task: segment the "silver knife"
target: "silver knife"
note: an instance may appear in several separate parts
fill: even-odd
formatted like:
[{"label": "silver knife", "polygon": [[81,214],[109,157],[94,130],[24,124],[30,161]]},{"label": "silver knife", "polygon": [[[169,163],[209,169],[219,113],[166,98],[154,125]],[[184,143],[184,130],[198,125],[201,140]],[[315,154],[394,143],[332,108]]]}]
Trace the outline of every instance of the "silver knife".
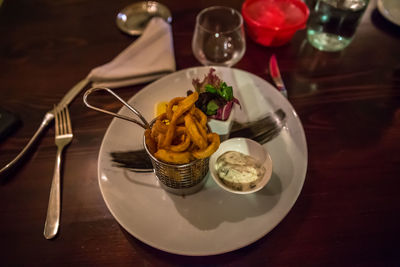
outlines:
[{"label": "silver knife", "polygon": [[[24,156],[31,148],[45,129],[54,118],[54,113],[52,108],[45,115],[39,127],[27,144],[17,156],[0,170],[0,176],[5,174],[14,167],[17,163],[21,161]],[[60,101],[57,106],[62,106],[70,104],[71,102],[90,81],[87,77],[79,82],[67,92],[67,93]]]}]

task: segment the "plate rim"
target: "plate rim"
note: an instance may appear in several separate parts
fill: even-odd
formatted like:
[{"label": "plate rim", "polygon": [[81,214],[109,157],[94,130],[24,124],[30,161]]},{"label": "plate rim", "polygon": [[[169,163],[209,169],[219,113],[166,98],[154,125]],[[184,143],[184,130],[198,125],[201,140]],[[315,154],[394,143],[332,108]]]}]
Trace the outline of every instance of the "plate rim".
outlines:
[{"label": "plate rim", "polygon": [[[269,224],[265,231],[257,237],[247,242],[243,242],[240,246],[233,248],[212,252],[202,253],[204,252],[183,253],[175,250],[162,247],[151,241],[145,239],[140,235],[132,231],[126,223],[119,219],[115,212],[111,209],[110,205],[106,199],[104,190],[101,181],[101,158],[105,139],[111,129],[117,118],[113,118],[103,136],[100,148],[99,149],[97,161],[97,179],[102,197],[109,211],[120,226],[133,237],[154,248],[168,253],[186,256],[209,256],[218,255],[238,250],[247,246],[263,238],[277,226],[287,215],[292,209],[294,205],[297,201],[304,186],[304,184],[308,170],[308,148],[307,141],[303,125],[296,111],[292,105],[281,93],[276,90],[276,94],[283,98],[286,103],[290,108],[297,121],[301,135],[300,135],[304,145],[304,165],[304,172],[299,176],[303,177],[301,183],[297,189],[296,194],[291,203],[288,205],[289,207],[277,221],[273,224]],[[137,96],[145,91],[144,89],[155,84],[161,83],[170,78],[170,76],[178,75],[195,69],[211,68],[220,69],[230,69],[234,71],[238,71],[247,74],[245,75],[255,76],[262,80],[273,87],[268,81],[255,74],[245,70],[234,68],[215,66],[197,66],[182,69],[162,77],[159,79],[145,85],[135,94],[130,97],[127,101],[129,103],[134,100]],[[117,113],[119,113],[126,107],[121,107]]]}]

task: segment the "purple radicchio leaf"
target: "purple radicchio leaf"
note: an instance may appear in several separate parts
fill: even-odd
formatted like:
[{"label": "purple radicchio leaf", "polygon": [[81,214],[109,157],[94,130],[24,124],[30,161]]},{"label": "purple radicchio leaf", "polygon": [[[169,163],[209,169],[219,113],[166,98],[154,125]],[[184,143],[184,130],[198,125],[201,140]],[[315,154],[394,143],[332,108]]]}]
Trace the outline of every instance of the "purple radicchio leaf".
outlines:
[{"label": "purple radicchio leaf", "polygon": [[217,114],[211,116],[211,118],[219,120],[226,121],[229,117],[230,114],[232,110],[233,104],[235,102],[231,101],[228,101],[227,104],[222,107],[221,107],[217,110]]},{"label": "purple radicchio leaf", "polygon": [[218,109],[216,114],[209,117],[218,120],[226,121],[229,117],[232,110],[233,106],[234,103],[238,104],[241,109],[241,107],[240,103],[237,98],[233,98],[231,101],[227,102],[227,104],[222,107],[221,107]]},{"label": "purple radicchio leaf", "polygon": [[192,80],[192,84],[198,93],[206,92],[205,91],[205,87],[208,83],[209,84],[217,88],[218,87],[219,87],[222,81],[221,80],[214,72],[217,71],[213,68],[210,68],[209,73],[204,77],[203,81],[199,82],[201,81],[197,78]]},{"label": "purple radicchio leaf", "polygon": [[241,110],[241,105],[238,99],[234,97],[233,98],[231,101],[239,105],[239,106]]}]

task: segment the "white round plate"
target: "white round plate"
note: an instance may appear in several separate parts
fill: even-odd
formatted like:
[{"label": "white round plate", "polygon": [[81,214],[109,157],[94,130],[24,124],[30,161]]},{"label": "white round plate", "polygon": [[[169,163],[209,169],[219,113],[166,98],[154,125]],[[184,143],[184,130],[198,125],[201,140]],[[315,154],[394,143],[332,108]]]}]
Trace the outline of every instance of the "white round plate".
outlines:
[{"label": "white round plate", "polygon": [[399,26],[400,26],[400,1],[398,0],[378,0],[377,5],[379,12],[387,19],[391,22]]},{"label": "white round plate", "polygon": [[[103,139],[99,154],[98,165],[98,176],[100,189],[106,204],[112,214],[121,226],[136,238],[155,248],[172,253],[184,255],[215,255],[239,249],[256,241],[272,230],[288,213],[299,196],[305,179],[307,167],[307,147],[303,127],[295,111],[288,101],[271,85],[259,77],[247,72],[232,68],[214,67],[218,76],[234,88],[234,94],[241,102],[241,109],[236,105],[234,119],[239,122],[253,121],[268,113],[280,108],[286,113],[287,123],[278,136],[264,145],[269,152],[273,162],[273,172],[269,185],[254,194],[244,195],[233,194],[223,190],[209,176],[204,188],[197,193],[183,197],[171,194],[162,189],[153,173],[136,173],[114,166],[111,160],[110,152],[143,149],[143,129],[135,124],[123,120],[113,119]],[[138,109],[149,122],[154,116],[154,105],[160,101],[166,101],[177,96],[185,96],[187,90],[192,88],[192,78],[201,78],[209,72],[209,67],[196,67],[179,71],[164,77],[147,86],[131,98],[128,103]],[[118,113],[125,115],[132,116],[131,112],[124,106]]]}]

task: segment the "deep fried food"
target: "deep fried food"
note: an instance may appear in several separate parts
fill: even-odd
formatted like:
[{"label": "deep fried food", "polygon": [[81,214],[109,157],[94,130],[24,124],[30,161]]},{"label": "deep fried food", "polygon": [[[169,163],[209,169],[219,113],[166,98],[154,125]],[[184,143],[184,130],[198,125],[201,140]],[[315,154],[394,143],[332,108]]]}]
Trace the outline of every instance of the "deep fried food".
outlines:
[{"label": "deep fried food", "polygon": [[151,153],[153,154],[154,153],[157,151],[157,144],[156,142],[151,135],[151,131],[150,129],[146,129],[144,133],[146,145]]},{"label": "deep fried food", "polygon": [[169,150],[176,152],[180,152],[184,151],[188,149],[191,143],[191,139],[190,138],[187,134],[182,134],[184,135],[180,135],[183,137],[183,141],[182,141],[178,144],[174,145],[170,145]]},{"label": "deep fried food", "polygon": [[197,94],[199,93],[195,92],[194,93],[186,97],[181,101],[179,102],[177,106],[178,106],[175,112],[173,112],[173,114],[171,118],[171,122],[172,124],[177,122],[178,118],[182,116],[185,112],[191,109],[197,100],[199,95]]},{"label": "deep fried food", "polygon": [[207,148],[201,150],[193,151],[192,154],[196,159],[206,158],[212,155],[218,148],[220,144],[220,139],[217,133],[211,133],[207,135],[207,139],[210,143]]},{"label": "deep fried food", "polygon": [[175,123],[170,122],[170,124],[168,126],[167,132],[166,132],[164,140],[163,139],[160,147],[165,148],[166,148],[171,145],[173,139],[175,135],[175,131],[176,127]]},{"label": "deep fried food", "polygon": [[194,119],[194,123],[195,123],[198,130],[204,140],[207,140],[207,130],[206,125],[204,128],[199,121],[195,120]]},{"label": "deep fried food", "polygon": [[153,155],[158,159],[168,163],[181,164],[189,163],[191,161],[192,157],[191,153],[187,151],[185,152],[177,152],[169,151],[164,149],[160,149]]},{"label": "deep fried food", "polygon": [[166,113],[168,119],[171,120],[173,115],[173,107],[178,104],[178,102],[183,100],[186,97],[176,97],[174,98],[167,104]]},{"label": "deep fried food", "polygon": [[[172,116],[168,119],[170,119],[169,126],[164,139],[161,145],[162,148],[166,148],[171,145],[173,139],[175,135],[175,128],[177,124],[179,118],[186,112],[192,108],[198,98],[198,94],[199,93],[195,92],[194,93],[184,98],[179,101],[180,98],[176,98],[172,99],[168,105],[167,110],[167,118],[169,112],[172,112]],[[177,108],[174,112],[172,109],[176,102],[177,104]]]},{"label": "deep fried food", "polygon": [[[151,135],[153,139],[160,140],[156,143],[158,143],[158,147],[163,147],[165,143],[163,143],[167,134],[168,128],[169,130],[169,125],[165,124],[164,121],[166,118],[166,114],[164,113],[159,116],[154,123],[151,129]],[[176,128],[172,129],[171,128],[171,132],[173,129],[175,131],[174,136],[179,136],[185,133],[187,129],[183,126],[177,126]],[[171,138],[171,144],[172,142],[173,138],[172,140]],[[167,145],[164,146],[167,147]]]},{"label": "deep fried food", "polygon": [[162,142],[165,138],[165,134],[161,133],[160,132],[157,136],[157,149],[160,149],[162,144]]},{"label": "deep fried food", "polygon": [[154,124],[152,128],[151,129],[151,136],[155,139],[157,139],[159,134],[161,134],[165,135],[168,129],[166,125],[165,124],[165,128],[163,124],[163,123],[157,120]]},{"label": "deep fried food", "polygon": [[185,164],[197,159],[207,158],[218,149],[220,141],[218,135],[213,133],[209,133],[209,129],[207,125],[207,116],[199,109],[195,107],[195,103],[198,98],[198,93],[196,92],[186,97],[177,97],[172,99],[167,105],[166,112],[158,116],[152,126],[152,128],[145,131],[145,143],[151,154],[163,162],[174,164]]},{"label": "deep fried food", "polygon": [[201,110],[196,107],[194,107],[194,110],[193,115],[199,120],[200,124],[204,127],[206,127],[207,121],[207,117]]},{"label": "deep fried food", "polygon": [[163,121],[167,119],[167,117],[166,113],[164,113],[157,117],[157,118],[152,128],[153,128],[158,132],[166,133],[168,128],[168,125]]},{"label": "deep fried food", "polygon": [[187,114],[184,118],[185,122],[185,126],[187,130],[187,132],[193,142],[201,149],[203,149],[207,147],[207,140],[201,135],[197,126],[193,118],[190,114]]}]

